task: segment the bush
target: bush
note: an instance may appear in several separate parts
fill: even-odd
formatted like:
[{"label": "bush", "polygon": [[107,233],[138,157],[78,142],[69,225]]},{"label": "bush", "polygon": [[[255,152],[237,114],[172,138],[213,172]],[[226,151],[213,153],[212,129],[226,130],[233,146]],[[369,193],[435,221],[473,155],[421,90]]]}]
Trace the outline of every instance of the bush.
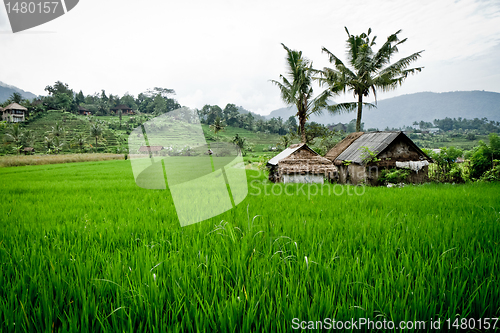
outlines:
[{"label": "bush", "polygon": [[440,148],[440,152],[436,153],[432,151],[427,152],[434,161],[436,165],[436,168],[432,175],[430,175],[431,180],[439,182],[463,182],[463,178],[461,174],[460,168],[455,163],[457,159],[463,155],[463,151],[452,146],[448,147],[449,148],[444,147]]},{"label": "bush", "polygon": [[489,136],[490,142],[490,146],[486,145],[483,141],[479,141],[479,146],[475,148],[471,154],[471,177],[478,179],[486,172],[494,167],[493,162],[496,159],[500,159],[500,139],[497,134],[491,133]]},{"label": "bush", "polygon": [[[491,169],[486,172],[482,175],[480,180],[483,181],[500,181],[500,164],[498,164]],[[499,160],[495,160],[496,164],[500,162]]]},{"label": "bush", "polygon": [[388,183],[403,183],[408,181],[410,174],[410,170],[404,169],[386,169],[382,171],[378,181],[383,184]]}]

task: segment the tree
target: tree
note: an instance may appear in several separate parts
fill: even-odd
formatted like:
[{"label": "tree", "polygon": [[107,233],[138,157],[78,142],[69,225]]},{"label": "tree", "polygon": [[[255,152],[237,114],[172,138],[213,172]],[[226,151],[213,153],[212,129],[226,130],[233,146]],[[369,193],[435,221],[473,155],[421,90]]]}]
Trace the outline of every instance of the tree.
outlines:
[{"label": "tree", "polygon": [[279,87],[281,94],[281,99],[288,105],[295,105],[297,108],[297,116],[299,120],[299,126],[302,142],[306,142],[305,125],[306,121],[311,114],[315,113],[320,114],[326,105],[326,101],[331,94],[326,90],[313,99],[313,90],[312,86],[313,78],[313,74],[317,71],[313,69],[311,61],[303,57],[301,51],[291,50],[282,43],[283,48],[286,50],[287,54],[286,60],[288,65],[288,72],[286,76],[280,75],[281,82],[273,80],[270,81]]},{"label": "tree", "polygon": [[45,136],[44,139],[44,145],[46,146],[48,154],[49,152],[50,154],[50,149],[53,143],[52,138],[49,136]]},{"label": "tree", "polygon": [[213,131],[217,139],[217,135],[219,132],[224,130],[225,126],[224,122],[223,122],[219,116],[217,116],[213,124],[211,126],[210,124],[210,129]]},{"label": "tree", "polygon": [[85,98],[82,91],[80,89],[80,92],[76,95],[75,100],[76,104],[79,105],[85,102]]},{"label": "tree", "polygon": [[19,154],[19,150],[21,149],[21,142],[23,138],[23,134],[22,130],[19,126],[19,124],[11,124],[11,125],[8,129],[5,135],[8,141],[13,142],[16,148],[17,154]]},{"label": "tree", "polygon": [[281,146],[285,149],[291,144],[293,139],[293,135],[291,134],[286,134],[282,136],[281,135],[279,141],[277,144]]},{"label": "tree", "polygon": [[398,46],[404,43],[408,39],[399,40],[398,35],[401,30],[389,36],[386,41],[378,51],[374,52],[372,48],[375,44],[376,36],[370,39],[371,30],[358,36],[351,35],[346,27],[345,29],[348,35],[347,44],[348,63],[351,69],[324,46],[321,50],[328,55],[330,63],[334,64],[334,68],[325,68],[320,72],[321,76],[319,80],[321,85],[327,85],[330,92],[334,94],[350,91],[359,100],[355,102],[350,102],[331,105],[326,108],[331,112],[336,113],[357,111],[356,131],[360,131],[363,105],[369,108],[376,106],[372,104],[363,102],[363,97],[368,97],[371,91],[376,99],[377,88],[383,92],[396,89],[398,85],[402,84],[409,74],[414,74],[421,71],[423,67],[406,68],[412,63],[418,59],[423,51],[416,52],[389,65],[392,56],[398,52]]},{"label": "tree", "polygon": [[23,98],[21,94],[17,92],[14,92],[10,97],[9,99],[14,103],[18,103],[18,104],[22,102]]},{"label": "tree", "polygon": [[52,126],[52,130],[49,132],[52,137],[56,137],[65,136],[67,132],[65,130],[59,122],[56,122],[55,126]]},{"label": "tree", "polygon": [[239,149],[242,154],[245,155],[245,151],[244,150],[246,142],[246,140],[245,138],[240,136],[236,133],[235,137],[232,140],[232,141]]},{"label": "tree", "polygon": [[82,133],[78,133],[72,140],[72,142],[73,146],[77,146],[79,147],[79,151],[82,152],[83,146],[85,145],[86,141],[85,137]]},{"label": "tree", "polygon": [[96,123],[92,124],[91,123],[90,132],[90,136],[94,138],[95,138],[96,144],[96,148],[97,146],[98,138],[102,136],[103,131],[100,125]]},{"label": "tree", "polygon": [[49,109],[59,109],[70,110],[73,106],[74,94],[73,90],[70,89],[68,85],[58,81],[52,86],[46,86],[44,90],[48,92],[50,96],[45,98],[44,101]]}]

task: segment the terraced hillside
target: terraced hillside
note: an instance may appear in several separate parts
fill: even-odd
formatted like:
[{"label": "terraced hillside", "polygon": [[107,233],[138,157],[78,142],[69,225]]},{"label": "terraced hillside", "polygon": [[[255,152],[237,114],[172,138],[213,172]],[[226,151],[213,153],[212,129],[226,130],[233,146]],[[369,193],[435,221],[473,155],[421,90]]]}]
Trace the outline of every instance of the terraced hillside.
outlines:
[{"label": "terraced hillside", "polygon": [[[86,116],[77,116],[70,113],[57,110],[51,110],[41,115],[32,121],[22,125],[22,131],[25,133],[32,130],[34,139],[32,145],[37,153],[44,153],[48,151],[45,139],[57,136],[61,145],[61,153],[77,152],[80,148],[72,141],[80,134],[85,138],[84,151],[89,151],[95,149],[95,138],[91,138],[90,131],[91,121]],[[102,135],[103,140],[99,140],[97,150],[99,152],[111,152],[121,145],[116,139],[125,131],[112,130],[109,126],[109,122],[103,121],[95,117],[92,121],[99,124],[103,130]],[[4,153],[11,152],[12,148],[9,142],[4,141],[2,145],[2,149]],[[62,132],[57,135],[54,134],[58,123],[62,128]],[[7,130],[5,128],[0,131],[0,135],[3,137]],[[29,145],[25,143],[24,146]]]},{"label": "terraced hillside", "polygon": [[[141,121],[146,121],[152,118],[147,116],[123,117],[121,125],[118,116],[91,117],[76,115],[58,110],[52,110],[38,116],[30,122],[21,125],[23,132],[32,131],[34,136],[34,145],[25,143],[23,146],[34,146],[36,153],[48,153],[45,137],[54,137],[54,129],[59,124],[64,132],[57,137],[62,145],[60,153],[75,153],[80,151],[79,146],[75,144],[74,139],[80,134],[86,139],[82,151],[91,152],[116,152],[117,148],[126,147],[129,134],[138,126]],[[262,154],[279,141],[279,135],[266,133],[254,132],[245,129],[227,126],[224,130],[218,133],[218,140],[225,141],[231,141],[236,134],[244,138],[253,145],[254,154]],[[95,138],[90,136],[90,125],[97,122],[103,130],[103,140],[99,140],[96,150]],[[14,147],[10,142],[3,140],[0,150],[0,154],[12,154]],[[209,142],[215,140],[215,136],[207,124],[202,126],[205,137]],[[5,139],[6,128],[0,128],[0,138]],[[185,133],[179,132],[179,138]],[[169,136],[176,135],[176,133],[169,133]]]}]

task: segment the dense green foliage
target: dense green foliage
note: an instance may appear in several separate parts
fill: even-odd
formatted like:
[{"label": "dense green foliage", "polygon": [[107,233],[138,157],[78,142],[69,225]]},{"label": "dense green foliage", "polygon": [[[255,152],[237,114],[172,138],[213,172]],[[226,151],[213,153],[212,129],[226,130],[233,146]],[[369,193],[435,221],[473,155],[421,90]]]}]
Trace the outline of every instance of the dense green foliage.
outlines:
[{"label": "dense green foliage", "polygon": [[362,107],[370,108],[376,106],[370,103],[363,102],[363,98],[367,97],[372,93],[376,101],[377,91],[387,91],[394,90],[403,83],[410,74],[414,74],[421,71],[423,67],[407,68],[421,56],[422,50],[389,64],[398,51],[398,46],[404,43],[407,39],[400,40],[398,36],[401,30],[389,36],[384,44],[375,52],[373,48],[377,36],[370,37],[371,29],[359,35],[351,35],[346,27],[348,38],[346,42],[347,52],[347,66],[336,56],[326,48],[322,46],[322,51],[326,53],[333,68],[324,68],[321,72],[320,83],[327,86],[329,91],[333,94],[352,92],[357,102],[332,104],[326,108],[333,113],[337,113],[357,111],[356,126],[356,132],[361,131]]},{"label": "dense green foliage", "polygon": [[376,320],[431,320],[460,317],[475,318],[500,317],[499,221],[500,216],[499,185],[494,183],[474,183],[466,185],[428,185],[399,188],[369,188],[329,185],[319,188],[312,185],[271,185],[255,171],[249,171],[249,196],[236,208],[203,222],[181,229],[168,191],[142,189],[135,185],[128,160],[0,169],[0,255],[0,327],[7,331],[148,331],[152,332],[221,331],[291,331],[293,317],[303,320],[366,318]]},{"label": "dense green foliage", "polygon": [[481,141],[478,147],[468,154],[468,157],[470,157],[471,163],[471,175],[473,178],[477,178],[481,177],[484,173],[494,167],[494,160],[500,159],[500,137],[496,134],[493,133],[489,135],[489,145],[488,145]]}]

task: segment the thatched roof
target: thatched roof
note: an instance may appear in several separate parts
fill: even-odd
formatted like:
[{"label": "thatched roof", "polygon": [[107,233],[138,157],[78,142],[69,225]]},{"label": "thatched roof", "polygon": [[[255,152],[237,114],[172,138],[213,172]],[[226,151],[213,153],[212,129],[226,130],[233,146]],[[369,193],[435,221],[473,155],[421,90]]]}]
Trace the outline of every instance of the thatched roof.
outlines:
[{"label": "thatched roof", "polygon": [[279,174],[323,174],[326,176],[330,173],[332,176],[337,171],[336,167],[332,163],[331,161],[325,158],[318,155],[319,156],[310,156],[306,158],[294,158],[291,156],[288,158],[281,160],[278,165],[278,170]]},{"label": "thatched roof", "polygon": [[278,170],[279,174],[290,174],[294,173],[303,174],[322,174],[329,175],[327,174],[336,172],[336,168],[330,160],[322,157],[315,151],[305,144],[302,143],[291,145],[268,162],[268,166],[278,166]]},{"label": "thatched roof", "polygon": [[162,150],[165,148],[162,146],[142,146],[139,148],[139,152],[157,152]]},{"label": "thatched roof", "polygon": [[18,110],[27,111],[28,109],[16,103],[12,103],[10,104],[4,108],[5,112],[7,110]]},{"label": "thatched roof", "polygon": [[85,108],[79,105],[78,108],[79,111],[84,111],[88,112],[90,111]]},{"label": "thatched roof", "polygon": [[363,132],[355,132],[350,134],[340,142],[328,152],[324,157],[332,161],[334,160],[345,150],[355,141],[361,136],[365,133]]},{"label": "thatched roof", "polygon": [[25,151],[29,151],[30,152],[34,151],[34,148],[32,147],[26,147],[22,150]]}]

